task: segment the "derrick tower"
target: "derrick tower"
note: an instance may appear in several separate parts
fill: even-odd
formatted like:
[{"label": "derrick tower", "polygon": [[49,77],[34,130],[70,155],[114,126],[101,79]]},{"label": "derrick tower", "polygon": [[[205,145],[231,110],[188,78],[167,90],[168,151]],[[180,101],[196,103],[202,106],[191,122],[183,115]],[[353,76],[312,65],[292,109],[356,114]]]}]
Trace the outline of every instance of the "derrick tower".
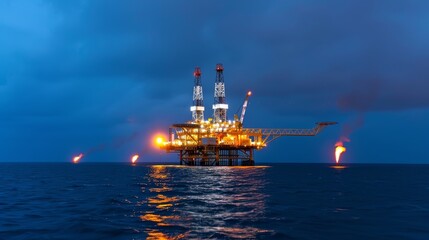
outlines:
[{"label": "derrick tower", "polygon": [[225,87],[224,81],[223,72],[224,69],[222,64],[217,64],[216,67],[216,78],[215,83],[214,102],[213,106],[214,114],[214,122],[226,122],[228,105],[226,102]]},{"label": "derrick tower", "polygon": [[193,99],[193,105],[190,109],[192,113],[192,118],[193,122],[199,122],[204,121],[204,113],[203,94],[203,90],[201,80],[201,71],[199,67],[195,67],[194,74],[194,78]]},{"label": "derrick tower", "polygon": [[281,137],[304,136],[316,136],[326,127],[337,123],[335,122],[319,122],[312,128],[289,128],[281,129],[259,128],[247,128],[243,126],[244,118],[250,96],[252,92],[248,91],[243,104],[240,118],[236,115],[233,121],[227,121],[226,116],[228,107],[225,96],[225,88],[223,76],[223,66],[220,64],[216,64],[216,75],[214,101],[213,107],[214,113],[214,120],[204,120],[203,94],[201,80],[201,70],[197,66],[194,71],[195,83],[193,90],[193,105],[191,108],[193,120],[188,122],[182,123],[172,124],[168,133],[168,139],[157,138],[156,143],[159,148],[171,153],[178,153],[181,165],[196,166],[235,166],[240,165],[247,166],[255,164],[254,157],[254,151],[263,149],[271,142]]}]

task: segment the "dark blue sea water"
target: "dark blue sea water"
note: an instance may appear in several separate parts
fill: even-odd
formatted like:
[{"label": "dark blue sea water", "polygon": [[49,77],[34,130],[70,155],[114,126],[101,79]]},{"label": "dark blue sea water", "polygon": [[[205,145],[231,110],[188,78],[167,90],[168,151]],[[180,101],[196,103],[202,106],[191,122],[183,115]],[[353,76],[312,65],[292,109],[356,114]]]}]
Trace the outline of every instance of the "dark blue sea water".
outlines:
[{"label": "dark blue sea water", "polygon": [[280,164],[267,167],[185,167],[152,165],[96,164],[2,163],[0,167],[0,239],[214,239],[408,239],[429,239],[429,165],[351,165],[344,169],[335,169],[323,164]]}]

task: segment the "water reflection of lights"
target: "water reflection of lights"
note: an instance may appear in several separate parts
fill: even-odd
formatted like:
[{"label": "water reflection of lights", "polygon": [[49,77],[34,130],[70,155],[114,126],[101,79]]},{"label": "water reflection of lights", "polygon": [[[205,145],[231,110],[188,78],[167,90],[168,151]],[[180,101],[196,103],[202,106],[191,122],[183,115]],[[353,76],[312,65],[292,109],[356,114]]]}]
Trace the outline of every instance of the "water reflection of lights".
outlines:
[{"label": "water reflection of lights", "polygon": [[168,176],[166,171],[166,167],[159,165],[155,165],[157,166],[151,167],[152,171],[149,176],[151,178],[155,180],[166,179]]},{"label": "water reflection of lights", "polygon": [[159,209],[169,208],[169,207],[173,206],[173,203],[179,200],[178,199],[177,197],[168,197],[164,195],[160,194],[159,194],[155,197],[151,197],[148,199],[149,205],[150,206],[154,206]]},{"label": "water reflection of lights", "polygon": [[257,227],[264,222],[266,195],[263,190],[266,184],[265,179],[265,167],[225,167],[205,168],[166,166],[156,165],[151,167],[150,171],[146,176],[149,191],[146,204],[140,207],[145,208],[141,213],[140,219],[150,225],[144,230],[148,235],[148,239],[169,239],[192,238],[255,238],[269,231]]},{"label": "water reflection of lights", "polygon": [[170,226],[165,221],[169,219],[173,219],[178,220],[179,217],[177,216],[162,216],[155,214],[151,213],[147,213],[147,214],[140,216],[140,219],[144,221],[150,221],[156,223],[157,223],[158,226]]},{"label": "water reflection of lights", "polygon": [[170,173],[168,172],[166,167],[161,165],[157,165],[151,167],[146,179],[149,183],[149,193],[156,193],[155,197],[150,195],[147,199],[147,207],[150,208],[139,217],[143,222],[155,224],[144,231],[148,234],[147,239],[180,239],[184,238],[184,235],[180,233],[175,234],[170,232],[164,232],[164,228],[174,226],[174,222],[180,222],[182,218],[178,215],[173,215],[168,209],[174,206],[174,203],[180,199],[176,196],[168,196],[168,194],[173,191],[173,188],[169,186],[171,179]]},{"label": "water reflection of lights", "polygon": [[167,192],[172,190],[173,189],[166,186],[163,186],[158,188],[156,187],[150,188],[149,191],[152,192],[160,193],[161,192]]},{"label": "water reflection of lights", "polygon": [[180,234],[174,237],[171,237],[159,231],[155,230],[148,230],[147,233],[148,235],[146,239],[149,240],[168,240],[175,239],[173,240],[184,239],[186,235]]},{"label": "water reflection of lights", "polygon": [[330,166],[330,168],[337,169],[343,169],[347,168],[347,166],[339,165],[333,165],[335,166]]}]

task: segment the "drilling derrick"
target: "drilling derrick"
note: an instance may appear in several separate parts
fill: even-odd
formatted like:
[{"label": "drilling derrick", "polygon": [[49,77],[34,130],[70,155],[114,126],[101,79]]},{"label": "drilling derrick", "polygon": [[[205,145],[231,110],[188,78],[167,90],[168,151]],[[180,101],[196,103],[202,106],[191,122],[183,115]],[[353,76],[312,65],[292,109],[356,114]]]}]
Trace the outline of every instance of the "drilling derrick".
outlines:
[{"label": "drilling derrick", "polygon": [[214,122],[226,122],[227,120],[227,114],[228,104],[226,104],[226,100],[225,87],[223,75],[223,69],[224,69],[222,64],[217,64],[216,67],[216,79],[215,83],[214,102],[213,108],[214,112]]},{"label": "drilling derrick", "polygon": [[158,146],[167,152],[179,153],[180,165],[201,166],[225,166],[248,165],[254,165],[254,150],[260,150],[266,147],[270,143],[278,138],[286,136],[315,136],[319,133],[327,126],[335,124],[337,122],[324,122],[316,123],[316,127],[301,129],[277,129],[255,128],[244,128],[243,124],[248,102],[252,92],[248,92],[243,103],[240,118],[236,115],[233,120],[227,120],[226,113],[228,108],[225,97],[225,87],[223,77],[223,66],[220,64],[216,64],[215,101],[213,106],[214,112],[214,120],[204,120],[204,112],[203,97],[201,79],[201,70],[197,67],[194,72],[195,82],[193,92],[192,121],[184,123],[174,124],[169,128],[169,136],[167,141],[161,140],[157,142]]},{"label": "drilling derrick", "polygon": [[197,123],[203,121],[204,119],[204,113],[203,94],[203,90],[201,80],[201,71],[199,67],[196,67],[194,71],[194,78],[193,99],[193,105],[190,109],[192,113],[192,116],[193,122]]}]

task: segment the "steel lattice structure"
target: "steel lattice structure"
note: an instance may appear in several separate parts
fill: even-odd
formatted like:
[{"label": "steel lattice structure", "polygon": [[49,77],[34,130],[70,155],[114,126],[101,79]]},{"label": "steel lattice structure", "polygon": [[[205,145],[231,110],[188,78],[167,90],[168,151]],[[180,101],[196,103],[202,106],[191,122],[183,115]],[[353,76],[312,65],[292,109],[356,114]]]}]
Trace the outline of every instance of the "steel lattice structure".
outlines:
[{"label": "steel lattice structure", "polygon": [[228,105],[226,102],[225,84],[224,83],[223,71],[224,69],[222,64],[217,64],[216,67],[216,79],[215,83],[214,100],[213,111],[214,109],[214,122],[226,122],[227,120],[227,113]]},{"label": "steel lattice structure", "polygon": [[327,126],[335,124],[337,122],[318,122],[314,128],[298,129],[280,129],[258,128],[243,128],[243,122],[246,109],[251,92],[248,92],[243,105],[240,120],[237,115],[232,121],[227,119],[226,115],[228,107],[225,96],[225,87],[223,77],[223,66],[220,64],[216,64],[216,75],[215,90],[214,119],[210,119],[204,120],[203,94],[201,80],[201,70],[197,67],[194,72],[195,82],[193,94],[192,121],[186,123],[174,124],[170,127],[168,140],[160,143],[160,148],[170,152],[175,152],[179,154],[180,160],[180,164],[196,166],[212,166],[225,165],[229,166],[238,165],[254,165],[254,150],[259,150],[264,148],[270,143],[279,137],[290,136],[315,136],[319,133]]},{"label": "steel lattice structure", "polygon": [[199,122],[204,120],[204,112],[203,93],[203,89],[201,81],[201,71],[199,67],[196,67],[194,71],[194,78],[193,99],[193,105],[190,109],[192,113],[192,118],[194,122]]}]

